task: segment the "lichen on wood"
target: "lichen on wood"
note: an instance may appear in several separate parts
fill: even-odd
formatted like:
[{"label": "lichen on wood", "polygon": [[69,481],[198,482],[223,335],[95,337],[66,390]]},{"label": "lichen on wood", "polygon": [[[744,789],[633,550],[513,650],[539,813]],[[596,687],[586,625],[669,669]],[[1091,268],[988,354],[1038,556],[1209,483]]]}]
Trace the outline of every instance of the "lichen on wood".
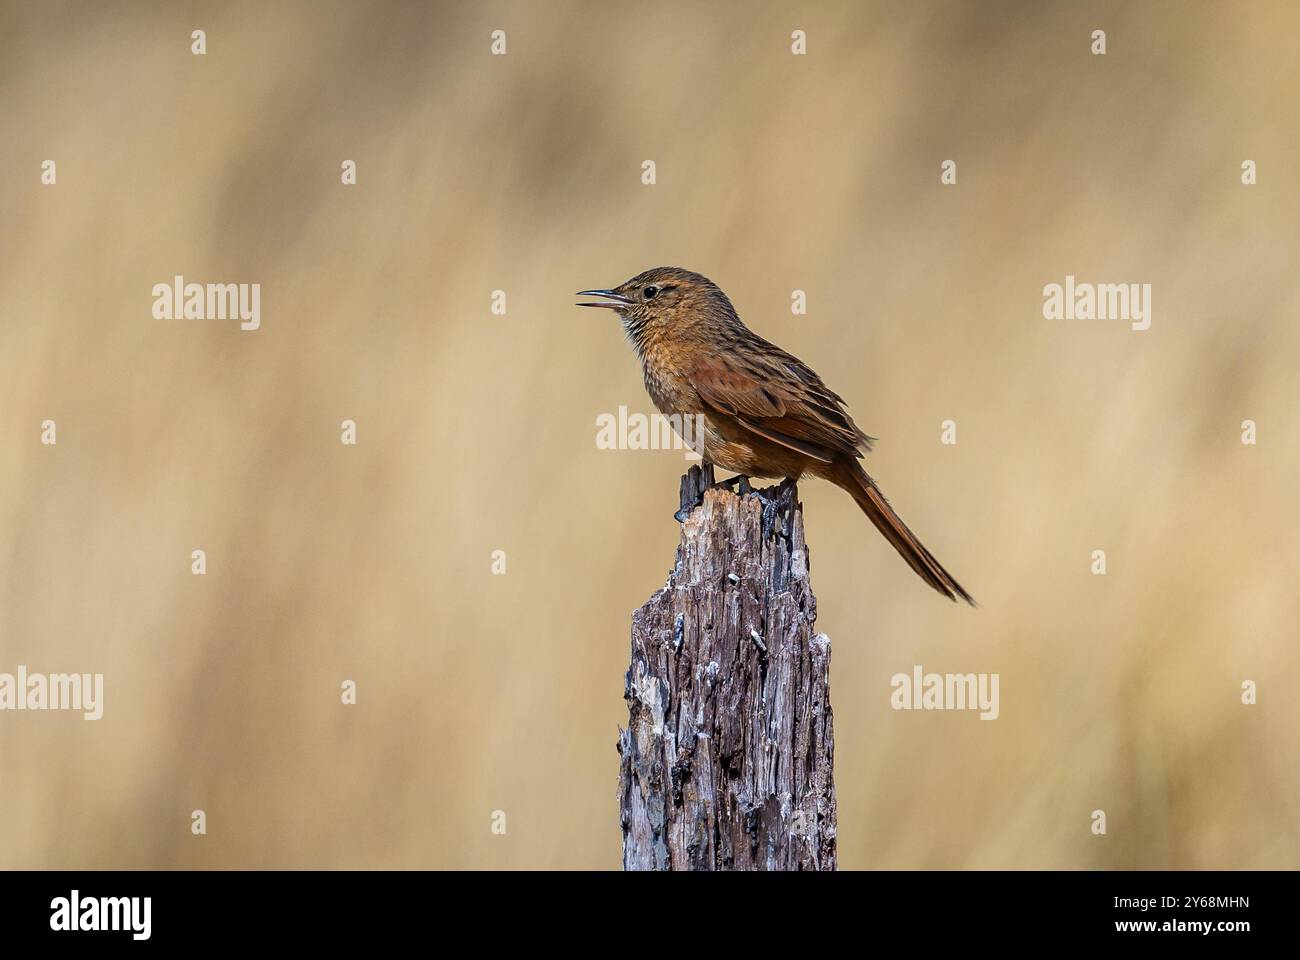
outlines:
[{"label": "lichen on wood", "polygon": [[625,689],[630,721],[619,737],[620,769],[619,794],[625,870],[827,870],[836,868],[836,807],[833,780],[833,728],[829,694],[830,639],[815,632],[816,602],[811,587],[801,508],[793,481],[756,491],[742,478],[735,491],[713,483],[712,467],[692,467],[681,483],[681,540],[666,585],[633,614],[631,656]]}]

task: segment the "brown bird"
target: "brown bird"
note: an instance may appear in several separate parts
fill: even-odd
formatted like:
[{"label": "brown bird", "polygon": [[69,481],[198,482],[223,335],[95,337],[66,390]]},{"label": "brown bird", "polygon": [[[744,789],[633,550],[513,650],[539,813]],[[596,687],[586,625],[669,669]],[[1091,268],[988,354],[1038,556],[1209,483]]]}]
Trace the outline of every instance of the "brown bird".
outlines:
[{"label": "brown bird", "polygon": [[874,440],[855,426],[842,401],[805,363],[747,329],[723,291],[706,277],[680,268],[660,267],[643,272],[613,289],[580,291],[577,296],[597,296],[603,300],[577,304],[615,310],[641,362],[646,390],[661,413],[672,416],[703,416],[703,460],[744,476],[798,479],[806,474],[827,479],[848,492],[888,541],[924,581],[951,600],[975,601],[905,525],[859,462]]}]

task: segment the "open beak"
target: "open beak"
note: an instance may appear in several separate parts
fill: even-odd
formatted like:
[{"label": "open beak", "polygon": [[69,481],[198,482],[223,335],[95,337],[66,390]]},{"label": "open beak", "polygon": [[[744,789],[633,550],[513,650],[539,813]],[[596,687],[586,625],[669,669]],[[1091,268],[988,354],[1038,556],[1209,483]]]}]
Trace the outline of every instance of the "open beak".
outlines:
[{"label": "open beak", "polygon": [[602,307],[615,310],[631,305],[633,301],[629,298],[610,290],[580,290],[576,296],[592,296],[606,298],[609,302],[582,302],[575,305],[586,307]]}]

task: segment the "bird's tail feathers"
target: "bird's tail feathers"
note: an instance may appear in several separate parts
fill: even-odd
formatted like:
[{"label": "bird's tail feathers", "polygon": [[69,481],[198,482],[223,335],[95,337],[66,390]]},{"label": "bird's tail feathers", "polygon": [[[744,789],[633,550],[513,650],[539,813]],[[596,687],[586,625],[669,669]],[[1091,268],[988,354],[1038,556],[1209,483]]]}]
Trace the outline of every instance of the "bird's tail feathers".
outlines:
[{"label": "bird's tail feathers", "polygon": [[910,530],[890,505],[874,481],[865,471],[856,459],[839,460],[835,470],[829,473],[829,478],[852,495],[863,511],[881,533],[918,575],[934,589],[954,601],[960,598],[972,606],[976,606],[974,599],[937,560]]}]

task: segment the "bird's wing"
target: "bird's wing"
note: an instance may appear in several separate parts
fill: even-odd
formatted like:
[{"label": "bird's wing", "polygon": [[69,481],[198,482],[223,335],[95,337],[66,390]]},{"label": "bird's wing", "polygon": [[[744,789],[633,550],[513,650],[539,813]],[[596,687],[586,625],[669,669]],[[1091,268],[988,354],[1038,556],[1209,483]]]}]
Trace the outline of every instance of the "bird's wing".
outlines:
[{"label": "bird's wing", "polygon": [[771,348],[774,352],[764,356],[762,352],[720,355],[701,362],[689,375],[690,381],[703,402],[717,412],[728,415],[755,434],[824,462],[830,463],[838,452],[860,457],[860,448],[869,445],[869,439],[856,428],[844,410],[838,397],[826,388],[811,370],[789,355]]}]

